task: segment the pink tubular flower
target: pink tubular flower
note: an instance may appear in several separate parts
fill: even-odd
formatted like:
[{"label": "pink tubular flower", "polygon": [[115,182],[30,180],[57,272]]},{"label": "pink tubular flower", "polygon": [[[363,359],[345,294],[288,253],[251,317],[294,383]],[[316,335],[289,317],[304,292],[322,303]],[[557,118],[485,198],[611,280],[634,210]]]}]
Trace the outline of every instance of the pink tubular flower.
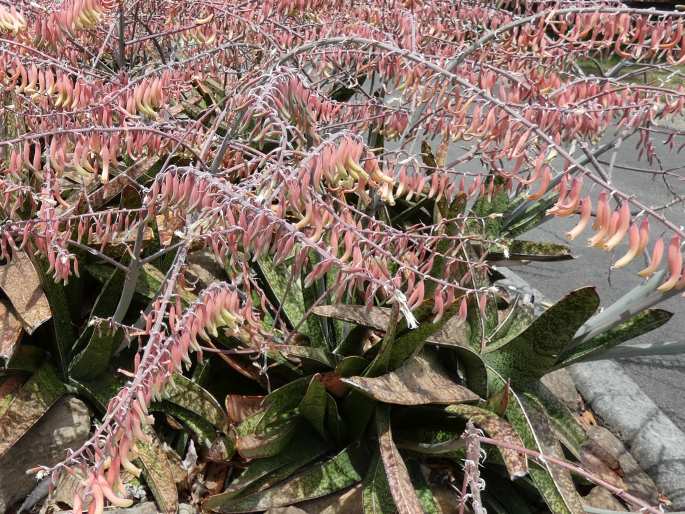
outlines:
[{"label": "pink tubular flower", "polygon": [[613,264],[612,269],[618,269],[624,267],[630,263],[639,253],[640,243],[640,232],[638,226],[633,223],[630,228],[629,233],[629,249],[627,253]]},{"label": "pink tubular flower", "polygon": [[681,241],[680,236],[674,234],[669,245],[667,258],[670,275],[668,279],[657,288],[661,292],[666,292],[674,288],[677,284],[680,278],[683,264],[683,258],[681,252]]},{"label": "pink tubular flower", "polygon": [[615,231],[607,241],[603,243],[603,248],[608,251],[613,250],[623,239],[628,231],[631,217],[629,207],[627,202],[624,201],[619,211],[618,225]]},{"label": "pink tubular flower", "polygon": [[638,273],[641,277],[645,278],[649,277],[654,274],[657,270],[659,266],[663,256],[664,248],[664,243],[662,239],[658,239],[654,246],[651,257],[650,262],[648,266]]},{"label": "pink tubular flower", "polygon": [[552,208],[547,211],[547,215],[561,216],[563,217],[572,215],[577,211],[581,198],[582,178],[575,177],[573,181],[571,189],[567,194],[564,190],[563,197],[561,193],[558,201]]},{"label": "pink tubular flower", "polygon": [[590,196],[586,196],[580,203],[580,216],[579,221],[575,227],[566,234],[567,238],[570,240],[574,240],[584,231],[588,224],[591,218],[592,210],[592,202]]},{"label": "pink tubular flower", "polygon": [[606,194],[601,194],[598,202],[596,218],[593,228],[597,231],[588,241],[588,246],[599,247],[611,232],[612,225],[612,221],[618,221],[618,215],[615,220],[612,220],[614,212],[613,213],[609,204]]},{"label": "pink tubular flower", "polygon": [[533,193],[528,196],[528,200],[537,200],[541,198],[546,193],[552,178],[551,171],[549,166],[545,166],[542,173],[542,178],[537,192]]}]

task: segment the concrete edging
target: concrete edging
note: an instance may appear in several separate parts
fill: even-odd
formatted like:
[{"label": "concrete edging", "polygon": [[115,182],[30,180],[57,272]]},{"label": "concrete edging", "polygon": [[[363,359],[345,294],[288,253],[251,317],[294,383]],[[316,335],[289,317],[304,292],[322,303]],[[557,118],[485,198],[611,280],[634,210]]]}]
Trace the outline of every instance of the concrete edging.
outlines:
[{"label": "concrete edging", "polygon": [[652,478],[660,489],[670,500],[674,509],[685,510],[685,435],[624,371],[619,364],[608,359],[572,365],[569,370],[579,392],[607,427],[613,431],[623,442],[639,464]]},{"label": "concrete edging", "polygon": [[[607,427],[619,437],[642,468],[655,482],[659,488],[671,501],[673,510],[685,510],[685,434],[673,422],[641,389],[625,372],[619,364],[610,360],[599,360],[570,366],[569,371],[579,392]],[[504,268],[497,268],[507,278],[499,283],[506,287],[517,290],[534,298],[543,299],[543,295],[512,271]]]}]

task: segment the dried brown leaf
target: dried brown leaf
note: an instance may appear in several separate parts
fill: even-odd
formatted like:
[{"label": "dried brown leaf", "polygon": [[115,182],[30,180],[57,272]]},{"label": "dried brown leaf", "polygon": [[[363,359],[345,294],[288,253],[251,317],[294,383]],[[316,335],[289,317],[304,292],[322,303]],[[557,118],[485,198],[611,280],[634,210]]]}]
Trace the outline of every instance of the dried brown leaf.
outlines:
[{"label": "dried brown leaf", "polygon": [[22,387],[5,410],[0,418],[0,455],[2,455],[14,445],[45,413],[64,392],[64,387],[57,377],[51,366],[46,364],[39,369],[34,374]]},{"label": "dried brown leaf", "polygon": [[16,316],[12,310],[4,301],[0,300],[0,360],[4,360],[5,365],[9,361],[18,346],[20,340],[22,329],[22,325],[20,320]]},{"label": "dried brown leaf", "polygon": [[[368,307],[364,305],[355,305],[335,304],[317,306],[312,309],[313,314],[320,316],[346,321],[380,330],[386,330],[389,322],[391,309],[382,307]],[[448,345],[456,345],[468,347],[468,325],[456,317],[451,317],[441,329],[426,338],[426,342]]]},{"label": "dried brown leaf", "polygon": [[226,395],[225,404],[229,424],[238,424],[257,412],[261,407],[264,396],[253,396],[233,394]]},{"label": "dried brown leaf", "polygon": [[399,514],[423,514],[423,509],[417,496],[406,466],[393,440],[390,423],[389,406],[382,406],[376,410],[377,427],[381,457],[383,462],[390,490]]},{"label": "dried brown leaf", "polygon": [[140,462],[145,480],[153,494],[160,512],[164,514],[177,512],[178,506],[178,494],[175,477],[177,475],[172,468],[172,463],[169,461],[160,441],[152,431],[148,431],[149,442],[139,441],[136,444],[137,460]]},{"label": "dried brown leaf", "polygon": [[375,378],[368,378],[359,376],[340,379],[345,383],[373,398],[384,403],[404,405],[447,404],[479,400],[477,395],[468,389],[454,382],[445,372],[435,358],[426,354],[416,356],[395,371]]},{"label": "dried brown leaf", "polygon": [[23,252],[18,252],[10,263],[0,267],[0,287],[10,300],[27,333],[32,334],[34,330],[52,317],[50,306],[42,288],[40,278],[28,256]]}]

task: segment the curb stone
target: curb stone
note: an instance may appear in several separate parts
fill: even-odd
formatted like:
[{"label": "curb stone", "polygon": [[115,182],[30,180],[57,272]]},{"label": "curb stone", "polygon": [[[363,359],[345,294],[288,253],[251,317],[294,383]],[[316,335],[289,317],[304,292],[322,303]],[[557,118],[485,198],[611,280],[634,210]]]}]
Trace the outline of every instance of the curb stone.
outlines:
[{"label": "curb stone", "polygon": [[[671,501],[673,510],[685,510],[685,435],[621,368],[615,361],[599,360],[570,366],[569,370],[580,393],[607,427],[611,429],[624,443],[638,463],[653,479],[659,488]],[[526,294],[535,305],[545,297],[510,269],[496,268],[505,277],[497,285]]]}]

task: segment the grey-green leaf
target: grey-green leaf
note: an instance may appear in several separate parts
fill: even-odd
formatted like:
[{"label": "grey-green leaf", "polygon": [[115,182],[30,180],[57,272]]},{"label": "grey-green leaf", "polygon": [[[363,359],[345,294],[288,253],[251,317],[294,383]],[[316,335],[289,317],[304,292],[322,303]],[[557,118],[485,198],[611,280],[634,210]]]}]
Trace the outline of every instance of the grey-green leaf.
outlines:
[{"label": "grey-green leaf", "polygon": [[670,320],[673,314],[667,311],[658,309],[647,309],[611,329],[588,340],[582,341],[563,352],[559,357],[559,367],[564,367],[579,361],[595,358],[605,358],[604,353],[626,341],[636,338],[661,326]]}]

